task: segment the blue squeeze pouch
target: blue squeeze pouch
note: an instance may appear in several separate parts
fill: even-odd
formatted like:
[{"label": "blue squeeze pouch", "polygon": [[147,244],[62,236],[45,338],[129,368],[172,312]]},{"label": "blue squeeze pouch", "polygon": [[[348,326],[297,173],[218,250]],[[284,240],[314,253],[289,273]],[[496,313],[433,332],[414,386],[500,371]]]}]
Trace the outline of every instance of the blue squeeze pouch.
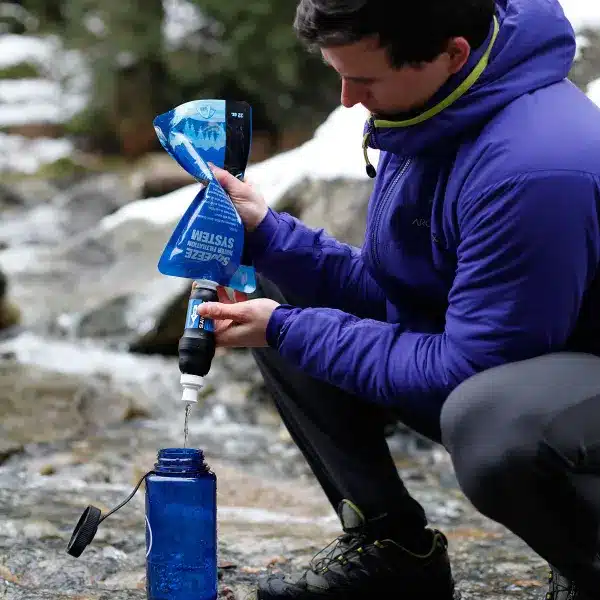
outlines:
[{"label": "blue squeeze pouch", "polygon": [[244,229],[243,224],[230,198],[215,178],[207,163],[211,162],[239,178],[243,178],[249,156],[251,141],[251,107],[245,102],[218,100],[198,100],[183,104],[155,118],[154,127],[161,144],[174,160],[203,185],[176,227],[159,260],[158,269],[162,274],[197,280],[203,279],[247,293],[253,292],[256,288],[255,270],[244,256]]}]

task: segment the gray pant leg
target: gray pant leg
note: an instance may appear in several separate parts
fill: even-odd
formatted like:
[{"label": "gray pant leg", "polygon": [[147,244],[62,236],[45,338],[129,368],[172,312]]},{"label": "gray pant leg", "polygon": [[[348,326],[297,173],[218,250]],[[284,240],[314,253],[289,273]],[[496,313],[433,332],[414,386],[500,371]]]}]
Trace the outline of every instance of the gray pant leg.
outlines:
[{"label": "gray pant leg", "polygon": [[442,412],[442,431],[443,441],[451,456],[461,488],[477,509],[521,537],[534,551],[582,587],[597,590],[600,583],[600,563],[598,556],[600,533],[600,358],[591,355],[559,353],[490,369],[467,380],[450,395]]}]

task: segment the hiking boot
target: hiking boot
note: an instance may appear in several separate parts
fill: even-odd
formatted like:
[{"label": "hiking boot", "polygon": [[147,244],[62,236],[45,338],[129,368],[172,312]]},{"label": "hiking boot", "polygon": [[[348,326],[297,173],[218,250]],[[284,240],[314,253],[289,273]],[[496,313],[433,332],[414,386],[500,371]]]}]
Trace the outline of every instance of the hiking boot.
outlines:
[{"label": "hiking boot", "polygon": [[454,584],[447,552],[447,538],[438,530],[425,530],[431,539],[423,553],[411,551],[392,539],[375,539],[369,532],[369,524],[358,508],[344,499],[340,504],[339,515],[345,533],[321,551],[311,560],[309,568],[299,580],[293,583],[278,575],[273,575],[263,578],[259,582],[256,596],[257,600],[371,600],[378,597],[413,598],[431,598],[437,600],[454,600]]},{"label": "hiking boot", "polygon": [[551,567],[548,578],[549,589],[545,596],[545,600],[592,600],[589,596],[580,591],[576,585],[564,576],[556,569]]}]

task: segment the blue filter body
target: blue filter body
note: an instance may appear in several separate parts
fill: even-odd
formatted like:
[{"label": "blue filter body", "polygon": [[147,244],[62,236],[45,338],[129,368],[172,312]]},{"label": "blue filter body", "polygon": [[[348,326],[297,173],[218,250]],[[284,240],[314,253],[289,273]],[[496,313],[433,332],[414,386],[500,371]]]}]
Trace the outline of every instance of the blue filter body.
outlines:
[{"label": "blue filter body", "polygon": [[215,600],[217,596],[217,536],[216,513],[216,476],[207,467],[201,450],[189,448],[160,449],[154,471],[146,480],[146,564],[147,580],[146,587],[148,600]]}]

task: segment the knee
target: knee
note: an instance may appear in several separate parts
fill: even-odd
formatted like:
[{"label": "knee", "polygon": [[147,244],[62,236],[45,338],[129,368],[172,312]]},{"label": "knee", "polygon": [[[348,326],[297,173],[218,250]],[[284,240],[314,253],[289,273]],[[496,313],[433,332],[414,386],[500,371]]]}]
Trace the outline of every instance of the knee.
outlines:
[{"label": "knee", "polygon": [[498,397],[499,391],[490,386],[489,379],[485,373],[480,373],[468,379],[461,384],[449,395],[444,404],[441,412],[440,423],[442,435],[442,443],[452,455],[471,444],[481,436],[486,427],[490,414],[499,399]]},{"label": "knee", "polygon": [[462,491],[479,511],[492,518],[498,516],[499,498],[506,497],[506,492],[517,473],[526,472],[534,456],[529,439],[524,439],[514,433],[513,420],[518,415],[511,415],[506,391],[495,384],[493,374],[482,373],[466,381],[455,389],[444,404],[441,417],[442,440],[451,457],[456,476]]}]

